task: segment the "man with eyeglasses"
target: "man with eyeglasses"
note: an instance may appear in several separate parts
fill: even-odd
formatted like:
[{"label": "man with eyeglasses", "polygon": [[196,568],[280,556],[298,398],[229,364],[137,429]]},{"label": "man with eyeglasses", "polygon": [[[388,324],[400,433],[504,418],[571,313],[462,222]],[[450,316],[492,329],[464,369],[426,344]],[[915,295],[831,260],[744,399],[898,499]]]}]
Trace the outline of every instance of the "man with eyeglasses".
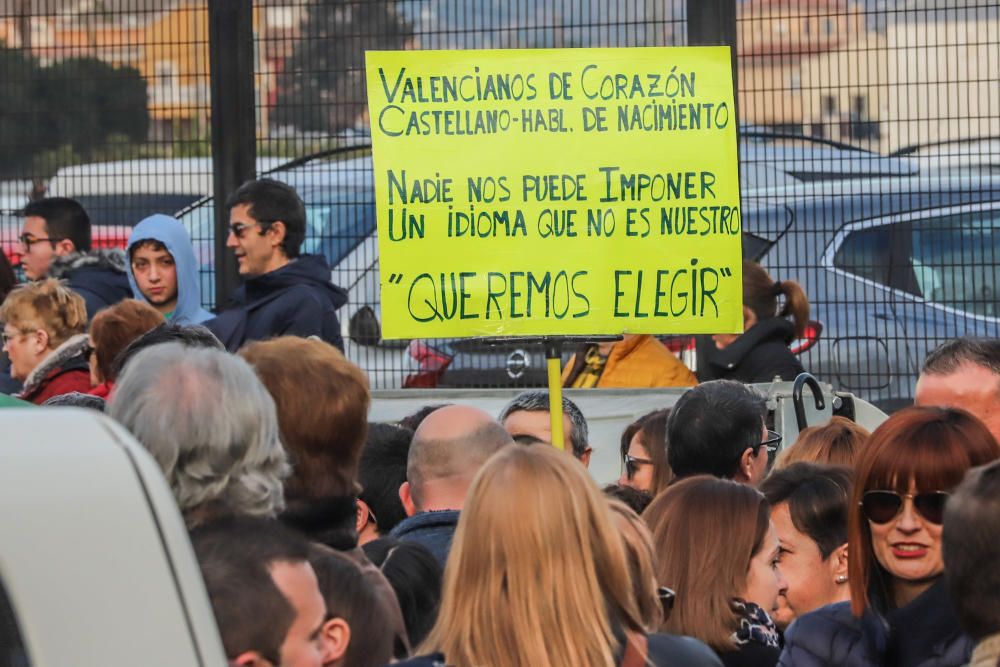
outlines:
[{"label": "man with eyeglasses", "polygon": [[300,255],[300,249],[306,233],[306,211],[304,203],[293,188],[276,180],[260,179],[246,182],[229,198],[230,226],[227,245],[235,254],[245,283],[235,291],[220,316],[205,323],[230,351],[237,351],[245,342],[285,335],[304,337],[315,336],[343,350],[343,343],[336,311],[348,301],[346,291],[330,282],[330,267],[322,255]]},{"label": "man with eyeglasses", "polygon": [[669,463],[677,478],[706,474],[756,486],[763,480],[767,473],[771,458],[780,445],[781,435],[767,429],[765,424],[766,406],[764,397],[742,383],[729,380],[717,380],[703,383],[685,392],[674,406],[667,425],[667,454]]},{"label": "man with eyeglasses", "polygon": [[24,222],[19,240],[23,253],[21,261],[26,277],[33,282],[50,277],[67,281],[67,287],[84,297],[89,320],[100,310],[132,295],[126,272],[124,253],[119,249],[92,249],[91,220],[84,208],[75,200],[62,197],[51,197],[29,203],[22,211]]}]

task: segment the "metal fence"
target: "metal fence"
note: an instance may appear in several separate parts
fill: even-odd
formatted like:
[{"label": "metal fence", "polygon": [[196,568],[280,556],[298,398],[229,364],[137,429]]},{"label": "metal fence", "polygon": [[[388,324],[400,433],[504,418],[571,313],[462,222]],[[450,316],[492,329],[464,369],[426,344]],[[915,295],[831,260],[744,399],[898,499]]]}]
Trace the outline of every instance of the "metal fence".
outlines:
[{"label": "metal fence", "polygon": [[[324,253],[353,300],[341,313],[351,327],[347,353],[368,371],[376,387],[429,383],[511,385],[543,382],[541,350],[519,344],[496,351],[468,341],[424,341],[409,345],[378,342],[378,264],[364,84],[364,51],[370,49],[443,49],[668,46],[718,39],[735,41],[742,136],[740,140],[746,255],[765,264],[775,278],[802,282],[814,306],[809,340],[801,341],[803,364],[822,379],[878,402],[906,402],[923,355],[941,340],[965,333],[998,335],[996,283],[1000,190],[991,178],[1000,164],[1000,4],[977,1],[792,0],[548,0],[259,0],[252,5],[253,100],[236,111],[245,117],[253,106],[255,171],[288,181],[300,191],[310,211],[305,251]],[[16,262],[20,221],[9,214],[32,195],[63,194],[81,199],[91,212],[100,244],[122,245],[131,225],[150,212],[178,213],[192,233],[202,269],[204,304],[216,306],[215,202],[203,199],[220,188],[211,159],[230,129],[214,120],[211,75],[212,2],[200,1],[106,0],[0,0],[0,243]],[[699,357],[684,356],[705,375],[712,346],[702,340]],[[444,374],[434,372],[453,356]]]}]

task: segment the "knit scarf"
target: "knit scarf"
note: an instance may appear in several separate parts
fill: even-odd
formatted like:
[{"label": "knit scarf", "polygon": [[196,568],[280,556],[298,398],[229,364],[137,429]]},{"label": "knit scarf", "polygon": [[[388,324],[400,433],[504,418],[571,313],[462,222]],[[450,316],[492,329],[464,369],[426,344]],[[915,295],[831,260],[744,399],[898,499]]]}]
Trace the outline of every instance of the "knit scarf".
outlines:
[{"label": "knit scarf", "polygon": [[738,616],[738,625],[736,630],[733,634],[733,639],[738,646],[753,642],[776,648],[780,648],[779,637],[775,624],[768,614],[756,604],[736,598],[731,601],[731,607]]}]

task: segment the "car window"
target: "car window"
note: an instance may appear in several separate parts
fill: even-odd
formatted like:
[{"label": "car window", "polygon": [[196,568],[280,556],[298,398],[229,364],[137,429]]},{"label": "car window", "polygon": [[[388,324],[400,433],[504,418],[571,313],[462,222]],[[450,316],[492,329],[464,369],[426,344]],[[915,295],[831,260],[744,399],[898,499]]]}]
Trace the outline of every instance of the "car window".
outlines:
[{"label": "car window", "polygon": [[997,285],[1000,280],[1000,210],[941,217],[912,223],[912,253],[911,260],[919,295],[929,301],[977,315],[994,316],[1000,315],[997,291]]},{"label": "car window", "polygon": [[852,231],[845,238],[836,252],[833,262],[835,267],[866,279],[871,280],[885,286],[890,286],[890,251],[891,231],[889,225]]},{"label": "car window", "polygon": [[80,195],[75,197],[87,211],[93,224],[98,225],[113,225],[134,226],[143,219],[155,213],[171,215],[201,198],[202,194],[193,193],[159,194]]},{"label": "car window", "polygon": [[0,582],[0,667],[27,667],[31,665],[22,637],[17,619],[2,582]]}]

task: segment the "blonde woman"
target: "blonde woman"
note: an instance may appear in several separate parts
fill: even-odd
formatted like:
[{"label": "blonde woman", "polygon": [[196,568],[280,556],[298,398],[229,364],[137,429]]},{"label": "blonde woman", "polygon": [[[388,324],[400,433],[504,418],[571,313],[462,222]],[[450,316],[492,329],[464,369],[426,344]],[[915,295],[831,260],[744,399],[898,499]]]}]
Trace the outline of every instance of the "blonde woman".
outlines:
[{"label": "blonde woman", "polygon": [[0,307],[0,319],[3,323],[3,348],[9,356],[11,364],[11,376],[24,384],[18,398],[40,405],[52,397],[73,392],[89,392],[91,387],[89,364],[90,347],[86,333],[87,321],[86,307],[83,298],[53,278],[20,287],[12,291]]},{"label": "blonde woman", "polygon": [[431,654],[402,663],[408,667],[443,665],[458,667],[615,667],[720,664],[706,647],[688,638],[646,634],[636,601],[622,538],[615,527],[609,505],[580,463],[549,446],[504,448],[479,471],[466,498],[446,569],[442,601],[437,621],[417,653]]}]

